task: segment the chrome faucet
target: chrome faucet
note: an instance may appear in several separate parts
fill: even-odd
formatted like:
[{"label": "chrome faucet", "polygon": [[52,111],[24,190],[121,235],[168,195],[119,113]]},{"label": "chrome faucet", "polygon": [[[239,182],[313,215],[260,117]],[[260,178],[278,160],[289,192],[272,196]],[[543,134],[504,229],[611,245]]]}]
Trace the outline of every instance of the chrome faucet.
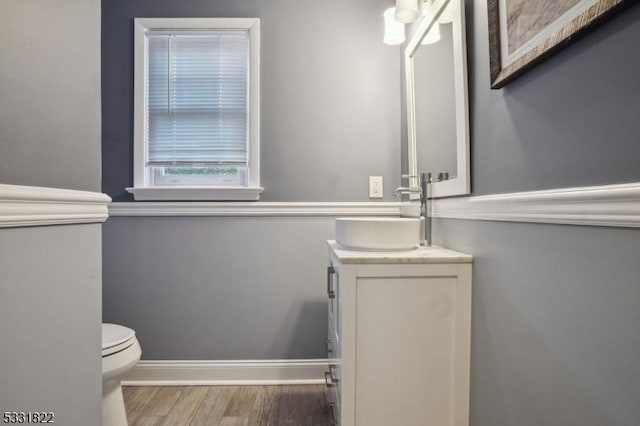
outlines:
[{"label": "chrome faucet", "polygon": [[[393,193],[394,196],[397,197],[403,194],[416,193],[421,194],[422,192],[422,188],[420,187],[398,187]],[[408,177],[410,176],[404,175],[402,176],[404,177]]]},{"label": "chrome faucet", "polygon": [[402,175],[402,178],[420,178],[420,187],[398,187],[392,194],[397,197],[403,194],[407,194],[416,193],[420,194],[420,200],[421,204],[420,209],[420,216],[425,219],[424,241],[420,242],[423,245],[431,246],[431,218],[428,209],[428,184],[431,183],[431,173],[422,173],[418,176],[412,175]]}]

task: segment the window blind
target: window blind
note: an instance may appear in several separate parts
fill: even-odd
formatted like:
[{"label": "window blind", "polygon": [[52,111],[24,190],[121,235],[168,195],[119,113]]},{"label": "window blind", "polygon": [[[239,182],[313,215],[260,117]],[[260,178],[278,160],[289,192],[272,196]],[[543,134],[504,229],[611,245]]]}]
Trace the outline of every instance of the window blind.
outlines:
[{"label": "window blind", "polygon": [[151,33],[147,35],[148,68],[147,85],[147,165],[248,165],[248,74],[249,40],[247,30],[234,32],[195,34],[175,34]]}]

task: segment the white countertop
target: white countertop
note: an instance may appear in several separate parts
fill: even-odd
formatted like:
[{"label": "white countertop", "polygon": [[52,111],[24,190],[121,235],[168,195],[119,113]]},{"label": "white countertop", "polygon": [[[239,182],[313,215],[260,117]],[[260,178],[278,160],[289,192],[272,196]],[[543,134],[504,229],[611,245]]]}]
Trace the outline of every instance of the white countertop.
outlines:
[{"label": "white countertop", "polygon": [[364,263],[365,264],[414,264],[437,263],[472,263],[473,256],[440,247],[436,246],[426,247],[420,247],[416,249],[407,251],[372,251],[350,250],[342,247],[333,240],[328,240],[327,242],[330,248],[340,260],[344,264]]}]

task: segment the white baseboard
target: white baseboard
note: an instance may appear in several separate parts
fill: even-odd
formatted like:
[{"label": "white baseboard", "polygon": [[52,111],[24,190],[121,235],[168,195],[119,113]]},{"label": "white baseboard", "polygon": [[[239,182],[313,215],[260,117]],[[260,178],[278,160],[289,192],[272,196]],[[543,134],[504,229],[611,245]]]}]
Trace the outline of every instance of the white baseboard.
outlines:
[{"label": "white baseboard", "polygon": [[327,359],[310,359],[306,360],[234,360],[212,361],[140,361],[125,377],[121,384],[131,386],[174,386],[197,385],[252,385],[319,384],[324,383],[324,372],[328,370],[328,364]]}]

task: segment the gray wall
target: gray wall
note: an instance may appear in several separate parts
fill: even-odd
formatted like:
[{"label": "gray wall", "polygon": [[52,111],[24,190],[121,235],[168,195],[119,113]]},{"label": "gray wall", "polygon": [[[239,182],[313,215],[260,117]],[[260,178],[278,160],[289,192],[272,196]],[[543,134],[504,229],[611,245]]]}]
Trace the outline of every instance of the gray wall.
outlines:
[{"label": "gray wall", "polygon": [[474,254],[472,325],[471,426],[537,426],[542,425],[583,426],[636,426],[640,417],[640,367],[640,265],[638,261],[640,230],[454,220],[435,221],[434,236],[438,244]]},{"label": "gray wall", "polygon": [[55,413],[54,423],[73,426],[101,425],[101,328],[100,324],[101,276],[101,236],[100,225],[77,225],[0,229],[0,387],[0,411],[51,411]]},{"label": "gray wall", "polygon": [[[0,411],[51,411],[55,413],[55,423],[74,426],[101,424],[101,233],[99,225],[81,225],[7,229],[0,230],[0,382]],[[100,2],[81,0],[2,0],[0,6],[0,183],[101,191],[100,139]]]},{"label": "gray wall", "polygon": [[261,17],[261,183],[265,188],[262,201],[364,201],[368,199],[368,175],[382,175],[385,180],[385,197],[390,200],[392,190],[400,184],[400,47],[384,45],[382,13],[389,5],[387,0],[316,1],[256,0],[223,1],[219,0],[112,0],[103,2],[102,18],[103,162],[103,190],[117,201],[131,199],[124,187],[132,186],[133,26],[133,17]]},{"label": "gray wall", "polygon": [[[637,363],[640,358],[640,265],[638,261],[640,230],[454,220],[435,220],[434,242],[474,255],[471,396],[471,422],[472,426],[551,425],[575,426],[636,425],[640,416],[640,370]],[[640,37],[640,8],[635,6],[501,90],[489,90],[488,46],[486,0],[467,1],[472,138],[472,186],[474,194],[496,193],[620,182],[640,181],[640,120],[640,55],[636,45]]]},{"label": "gray wall", "polygon": [[62,0],[58,1],[38,0],[3,0],[0,5],[0,183],[41,186],[97,191],[101,189],[100,139],[100,1]]},{"label": "gray wall", "polygon": [[328,253],[325,240],[333,236],[333,218],[295,218],[291,217],[253,218],[249,217],[211,218],[116,218],[110,219],[104,226],[104,319],[129,325],[135,329],[142,347],[144,359],[295,359],[323,357],[327,326],[325,275]]},{"label": "gray wall", "polygon": [[640,133],[640,54],[636,44],[640,38],[640,8],[635,7],[616,17],[501,90],[490,90],[486,0],[467,1],[467,30],[470,72],[472,159],[472,189],[474,194],[505,192],[635,181],[640,181],[640,145],[638,141]]}]

